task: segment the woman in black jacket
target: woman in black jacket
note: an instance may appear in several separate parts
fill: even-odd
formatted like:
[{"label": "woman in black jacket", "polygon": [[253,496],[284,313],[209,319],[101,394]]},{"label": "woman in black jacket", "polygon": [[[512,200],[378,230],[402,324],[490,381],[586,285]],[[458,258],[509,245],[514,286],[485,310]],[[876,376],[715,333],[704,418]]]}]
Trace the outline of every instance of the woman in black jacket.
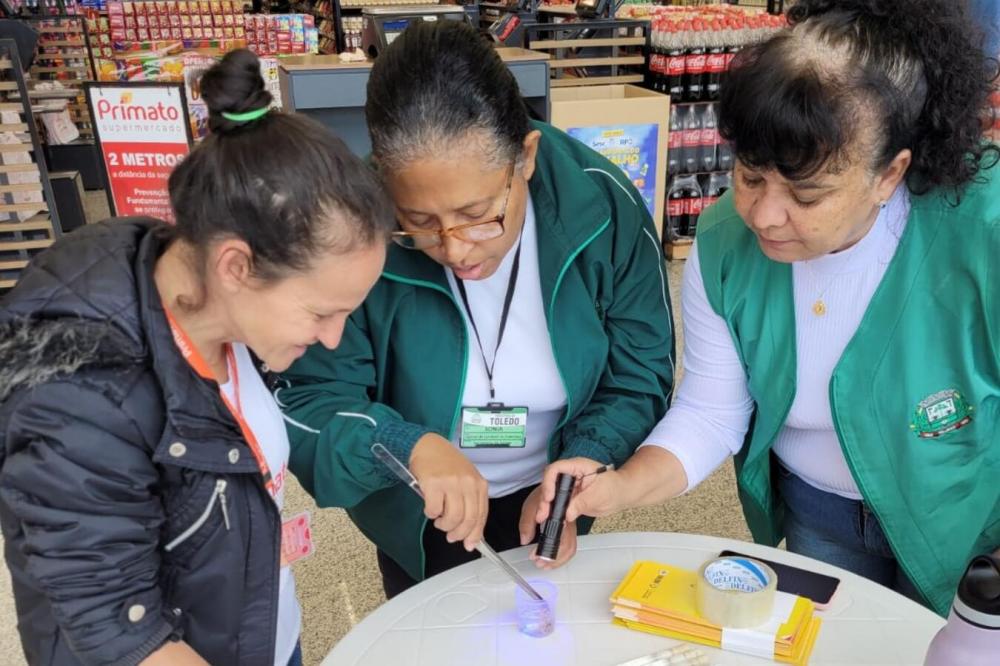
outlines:
[{"label": "woman in black jacket", "polygon": [[272,111],[254,54],[234,51],[201,79],[213,133],[174,170],[168,184],[177,226],[137,219],[111,221],[78,230],[38,257],[0,306],[0,517],[25,655],[31,664],[230,664],[270,666],[300,663],[300,618],[289,568],[281,564],[282,521],[280,511],[288,451],[282,418],[254,364],[257,359],[276,371],[285,369],[313,343],[337,347],[347,315],[362,302],[384,265],[386,235],[394,226],[392,210],[370,171],[322,127],[303,117]]}]

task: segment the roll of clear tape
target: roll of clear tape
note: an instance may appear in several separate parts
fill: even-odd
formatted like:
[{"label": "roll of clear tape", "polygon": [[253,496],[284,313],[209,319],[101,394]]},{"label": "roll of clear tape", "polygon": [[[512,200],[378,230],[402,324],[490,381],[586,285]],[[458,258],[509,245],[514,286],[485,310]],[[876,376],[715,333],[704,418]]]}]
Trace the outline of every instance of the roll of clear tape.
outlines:
[{"label": "roll of clear tape", "polygon": [[701,567],[697,580],[696,594],[698,610],[701,616],[712,623],[723,627],[741,629],[759,626],[769,620],[774,606],[777,582],[777,574],[764,563],[744,557],[723,557],[708,561]]}]

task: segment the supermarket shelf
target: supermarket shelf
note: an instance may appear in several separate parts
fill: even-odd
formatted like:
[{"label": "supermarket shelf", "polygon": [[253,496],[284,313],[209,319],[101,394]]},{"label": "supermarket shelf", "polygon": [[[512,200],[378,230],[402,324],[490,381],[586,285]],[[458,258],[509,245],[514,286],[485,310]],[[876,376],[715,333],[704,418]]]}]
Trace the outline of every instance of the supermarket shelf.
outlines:
[{"label": "supermarket shelf", "polygon": [[576,15],[576,10],[575,5],[569,5],[565,6],[561,5],[539,5],[538,10],[539,12],[557,15],[574,16]]},{"label": "supermarket shelf", "polygon": [[643,46],[647,43],[645,37],[620,37],[615,38],[576,39],[560,40],[543,40],[531,41],[530,46],[531,50],[543,50],[565,48],[580,48],[595,47],[618,46]]},{"label": "supermarket shelf", "polygon": [[62,65],[64,66],[50,67],[42,67],[36,66],[31,69],[35,73],[47,73],[80,72],[89,73],[89,68],[84,65]]},{"label": "supermarket shelf", "polygon": [[39,46],[43,48],[50,46],[60,46],[81,48],[85,48],[86,45],[81,41],[71,40],[39,40]]},{"label": "supermarket shelf", "polygon": [[0,173],[4,174],[13,173],[38,173],[39,171],[38,165],[33,163],[23,163],[21,164],[0,164]]},{"label": "supermarket shelf", "polygon": [[0,153],[17,153],[30,152],[34,149],[30,143],[25,144],[21,143],[2,143],[0,146]]},{"label": "supermarket shelf", "polygon": [[688,238],[674,238],[676,239],[666,240],[663,245],[667,259],[674,260],[680,260],[687,259],[692,249],[693,244],[693,240]]},{"label": "supermarket shelf", "polygon": [[40,53],[35,55],[35,60],[56,60],[79,59],[84,59],[88,57],[87,53],[84,50],[79,52],[51,53]]},{"label": "supermarket shelf", "polygon": [[516,12],[518,11],[517,7],[512,7],[506,4],[500,3],[480,2],[479,5],[480,9],[484,9],[500,11],[511,12]]},{"label": "supermarket shelf", "polygon": [[432,0],[413,0],[409,2],[404,1],[398,2],[384,2],[380,3],[366,2],[345,4],[341,2],[341,10],[361,10],[367,8],[394,7],[423,6],[441,4]]},{"label": "supermarket shelf", "polygon": [[617,65],[619,66],[632,65],[644,65],[646,61],[645,56],[622,56],[618,57],[603,57],[581,58],[572,58],[550,61],[550,68],[554,69],[565,68],[592,67],[609,66]]},{"label": "supermarket shelf", "polygon": [[38,25],[33,27],[40,33],[50,33],[73,34],[83,33],[82,27],[76,26],[77,27],[65,26],[44,26]]},{"label": "supermarket shelf", "polygon": [[551,88],[567,87],[623,84],[632,83],[639,83],[644,80],[644,76],[640,74],[634,75],[605,76],[591,77],[587,77],[565,76],[561,78],[555,78],[550,81]]}]

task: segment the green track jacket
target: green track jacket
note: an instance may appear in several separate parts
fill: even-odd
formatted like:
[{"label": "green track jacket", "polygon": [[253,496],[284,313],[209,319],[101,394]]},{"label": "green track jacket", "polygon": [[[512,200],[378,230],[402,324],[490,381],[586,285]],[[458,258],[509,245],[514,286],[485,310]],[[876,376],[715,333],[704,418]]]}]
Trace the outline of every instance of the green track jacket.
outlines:
[{"label": "green track jacket", "polygon": [[[552,347],[568,399],[567,408],[549,444],[549,460],[583,455],[604,462],[623,464],[664,414],[674,378],[674,347],[671,314],[662,253],[650,216],[638,192],[615,165],[553,127],[537,124],[542,133],[535,172],[529,184],[537,221],[540,279]],[[384,273],[360,309],[349,318],[340,347],[332,352],[316,345],[286,373],[276,395],[289,421],[292,471],[321,507],[344,506],[363,533],[418,580],[423,579],[422,533],[425,522],[422,503],[371,456],[370,446],[379,441],[405,463],[419,437],[432,430],[450,438],[458,425],[470,347],[462,312],[449,287],[444,268],[422,253],[391,246]]]}]

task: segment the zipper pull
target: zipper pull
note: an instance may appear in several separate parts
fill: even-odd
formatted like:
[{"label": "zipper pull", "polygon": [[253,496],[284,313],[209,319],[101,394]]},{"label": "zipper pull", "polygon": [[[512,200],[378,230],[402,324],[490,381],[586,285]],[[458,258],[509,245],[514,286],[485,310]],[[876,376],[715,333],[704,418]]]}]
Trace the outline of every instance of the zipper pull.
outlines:
[{"label": "zipper pull", "polygon": [[231,530],[226,499],[225,490],[227,486],[227,481],[223,479],[218,479],[216,485],[216,492],[219,497],[225,525],[227,531]]}]

